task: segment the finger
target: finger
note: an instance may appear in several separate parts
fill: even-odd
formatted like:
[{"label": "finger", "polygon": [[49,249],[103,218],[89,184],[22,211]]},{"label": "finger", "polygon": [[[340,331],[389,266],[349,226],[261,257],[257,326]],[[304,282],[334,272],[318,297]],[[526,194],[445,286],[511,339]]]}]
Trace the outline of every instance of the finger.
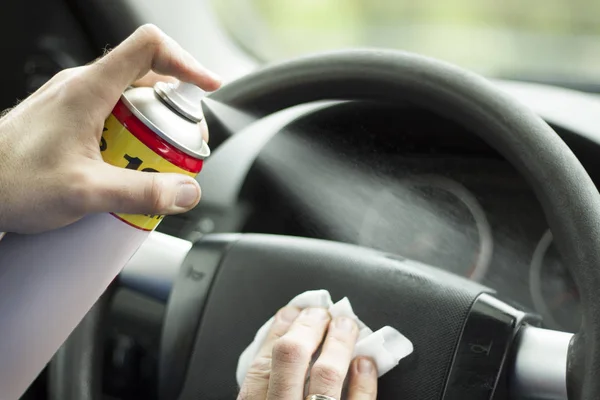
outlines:
[{"label": "finger", "polygon": [[377,397],[377,372],[374,364],[369,358],[357,358],[352,364],[350,371],[350,375],[347,400],[375,400]]},{"label": "finger", "polygon": [[193,57],[172,39],[155,26],[148,24],[139,28],[116,48],[90,66],[99,81],[106,85],[107,97],[116,99],[128,86],[145,75],[151,70],[159,74],[171,76],[183,81],[192,83],[208,91],[216,90],[220,85],[220,78],[204,67]]},{"label": "finger", "polygon": [[152,87],[158,82],[164,82],[173,83],[177,82],[177,79],[173,77],[158,74],[153,71],[151,71],[133,83],[132,86],[141,87]]},{"label": "finger", "polygon": [[265,400],[267,396],[270,375],[271,373],[271,360],[273,347],[274,343],[288,331],[293,322],[301,311],[295,307],[283,307],[276,315],[273,323],[255,359],[249,369],[242,385],[238,399],[242,400]]},{"label": "finger", "polygon": [[313,355],[320,345],[330,319],[328,311],[322,308],[309,308],[302,311],[290,328],[288,332],[274,343],[272,357],[272,369],[267,398],[269,400],[302,400],[303,396],[305,380],[309,365]]},{"label": "finger", "polygon": [[199,185],[192,177],[171,173],[158,173],[138,171],[116,167],[101,161],[93,161],[86,167],[82,167],[82,171],[87,171],[88,178],[84,180],[83,196],[78,196],[83,203],[82,211],[86,213],[107,212],[115,212],[137,214],[166,215],[186,212],[199,203],[201,193]]},{"label": "finger", "polygon": [[340,399],[344,382],[352,359],[355,344],[358,337],[358,327],[356,323],[353,319],[346,317],[337,317],[330,325],[327,336],[324,342],[320,355],[312,367],[310,375],[309,394],[318,394]]},{"label": "finger", "polygon": [[205,142],[209,143],[209,132],[207,123],[205,119],[203,119],[200,123],[200,130],[203,138]]},{"label": "finger", "polygon": [[273,350],[274,343],[286,333],[288,332],[293,323],[302,311],[296,307],[287,306],[283,308],[277,313],[273,324],[270,331],[258,352],[258,357],[264,357],[271,358]]}]

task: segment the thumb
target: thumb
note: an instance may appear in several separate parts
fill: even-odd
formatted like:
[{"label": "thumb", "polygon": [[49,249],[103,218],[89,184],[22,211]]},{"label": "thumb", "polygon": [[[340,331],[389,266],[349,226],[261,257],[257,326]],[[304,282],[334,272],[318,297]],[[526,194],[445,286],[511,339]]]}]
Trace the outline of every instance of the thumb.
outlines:
[{"label": "thumb", "polygon": [[199,185],[196,180],[189,176],[172,173],[157,173],[138,171],[121,168],[101,162],[94,166],[94,183],[90,186],[91,191],[86,209],[87,213],[106,212],[116,212],[132,214],[141,214],[164,215],[181,213],[189,210],[196,206],[200,200],[201,192]]}]

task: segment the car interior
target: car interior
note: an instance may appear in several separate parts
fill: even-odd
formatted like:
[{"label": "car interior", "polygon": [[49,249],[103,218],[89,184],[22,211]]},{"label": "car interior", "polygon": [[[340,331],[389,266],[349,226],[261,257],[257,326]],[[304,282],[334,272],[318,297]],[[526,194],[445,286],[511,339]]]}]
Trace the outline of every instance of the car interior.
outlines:
[{"label": "car interior", "polygon": [[547,1],[542,9],[512,1],[485,4],[470,0],[410,2],[406,1],[168,0],[5,0],[0,15],[4,61],[1,68],[0,110],[9,108],[36,90],[60,70],[90,63],[146,22],[157,25],[225,81],[203,104],[212,153],[199,176],[203,200],[191,212],[167,217],[95,305],[22,398],[26,400],[234,399],[238,392],[234,371],[240,354],[266,319],[301,291],[327,288],[337,299],[347,295],[368,324],[394,326],[414,342],[414,352],[378,381],[380,399],[591,399],[600,397],[600,303],[600,204],[597,186],[600,182],[600,58],[598,5],[592,2]]}]

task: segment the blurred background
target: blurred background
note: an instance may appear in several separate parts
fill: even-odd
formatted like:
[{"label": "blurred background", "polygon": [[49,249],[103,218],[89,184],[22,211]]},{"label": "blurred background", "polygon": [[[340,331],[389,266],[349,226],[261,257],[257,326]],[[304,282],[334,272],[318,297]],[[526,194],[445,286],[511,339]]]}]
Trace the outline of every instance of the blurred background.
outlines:
[{"label": "blurred background", "polygon": [[351,0],[212,0],[212,4],[223,26],[241,47],[261,61],[270,62],[317,51],[353,47],[383,47],[412,51],[446,60],[490,77],[549,82],[590,90],[600,83],[600,1],[587,0]]}]

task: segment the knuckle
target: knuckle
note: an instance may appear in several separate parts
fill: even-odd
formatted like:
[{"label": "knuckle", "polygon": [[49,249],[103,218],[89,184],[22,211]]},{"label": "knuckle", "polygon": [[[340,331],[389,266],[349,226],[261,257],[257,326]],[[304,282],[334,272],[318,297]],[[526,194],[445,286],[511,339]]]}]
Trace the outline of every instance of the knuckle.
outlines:
[{"label": "knuckle", "polygon": [[150,60],[152,64],[151,69],[157,69],[156,60],[156,55],[171,51],[169,49],[169,38],[165,33],[153,24],[147,24],[139,27],[133,40],[136,46],[139,47]]},{"label": "knuckle", "polygon": [[237,396],[236,400],[248,400],[252,399],[252,394],[250,390],[250,389],[245,386],[243,386]]},{"label": "knuckle", "polygon": [[147,212],[154,214],[159,214],[165,211],[168,207],[168,203],[166,197],[162,195],[165,191],[165,186],[163,180],[159,179],[158,174],[154,173],[146,173],[150,175],[150,180],[147,186],[145,196],[148,201],[149,206]]},{"label": "knuckle", "polygon": [[317,328],[321,328],[322,322],[317,320],[315,321],[314,319],[306,318],[302,316],[301,316],[294,322],[298,325],[297,326],[301,327],[306,330],[310,331],[315,332]]},{"label": "knuckle", "polygon": [[362,380],[359,380],[350,384],[353,386],[353,392],[358,393],[362,395],[366,398],[375,398],[377,393],[377,381],[374,379],[366,382]]},{"label": "knuckle", "polygon": [[317,361],[314,365],[311,371],[311,379],[316,379],[318,380],[328,387],[337,387],[342,385],[345,378],[345,373],[339,368],[331,364],[321,363]]},{"label": "knuckle", "polygon": [[246,379],[242,385],[238,394],[235,400],[247,400],[264,398],[264,394],[260,392],[262,392],[261,387],[254,384],[247,379]]},{"label": "knuckle", "polygon": [[85,88],[90,85],[83,73],[85,67],[78,67],[64,70],[55,75],[53,84],[52,85],[51,95],[53,98],[64,106],[70,106],[75,107],[79,105],[80,101],[80,96],[85,92]]},{"label": "knuckle", "polygon": [[62,70],[57,73],[52,77],[51,81],[58,82],[66,80],[72,73],[72,69],[71,68],[67,68]]},{"label": "knuckle", "polygon": [[266,357],[257,357],[252,363],[248,371],[247,379],[264,380],[268,381],[270,379],[271,371],[271,365],[272,363],[270,358]]},{"label": "knuckle", "polygon": [[[94,193],[96,186],[93,177],[83,170],[76,170],[68,174],[66,185],[67,190],[62,191],[62,197],[61,201],[73,212],[80,215],[88,212],[92,207],[93,201],[96,196]],[[100,192],[99,195],[103,195]]]},{"label": "knuckle", "polygon": [[350,334],[345,332],[341,333],[333,331],[330,331],[329,335],[328,335],[327,339],[332,345],[342,349],[345,351],[349,352],[353,350],[355,342],[355,337]]},{"label": "knuckle", "polygon": [[85,67],[77,67],[65,69],[59,72],[56,76],[58,81],[64,82],[65,85],[72,88],[77,87],[83,83],[82,74]]},{"label": "knuckle", "polygon": [[273,323],[272,328],[271,326],[270,334],[273,338],[278,339],[280,339],[287,332],[289,328],[287,324],[281,321],[276,319]]},{"label": "knuckle", "polygon": [[285,336],[284,336],[276,340],[273,349],[273,353],[272,355],[273,359],[284,364],[292,364],[308,362],[310,355],[308,349],[303,343]]},{"label": "knuckle", "polygon": [[54,75],[52,79],[53,80],[57,82],[67,81],[68,80],[74,76],[78,75],[85,67],[79,66],[77,67],[72,67],[63,69]]},{"label": "knuckle", "polygon": [[296,389],[294,385],[288,382],[282,381],[269,385],[268,392],[269,390],[269,398],[278,399],[296,399]]},{"label": "knuckle", "polygon": [[153,47],[157,47],[162,43],[164,39],[164,35],[163,31],[159,29],[156,25],[152,24],[144,24],[137,29],[136,32],[137,37],[139,37],[142,42]]}]

